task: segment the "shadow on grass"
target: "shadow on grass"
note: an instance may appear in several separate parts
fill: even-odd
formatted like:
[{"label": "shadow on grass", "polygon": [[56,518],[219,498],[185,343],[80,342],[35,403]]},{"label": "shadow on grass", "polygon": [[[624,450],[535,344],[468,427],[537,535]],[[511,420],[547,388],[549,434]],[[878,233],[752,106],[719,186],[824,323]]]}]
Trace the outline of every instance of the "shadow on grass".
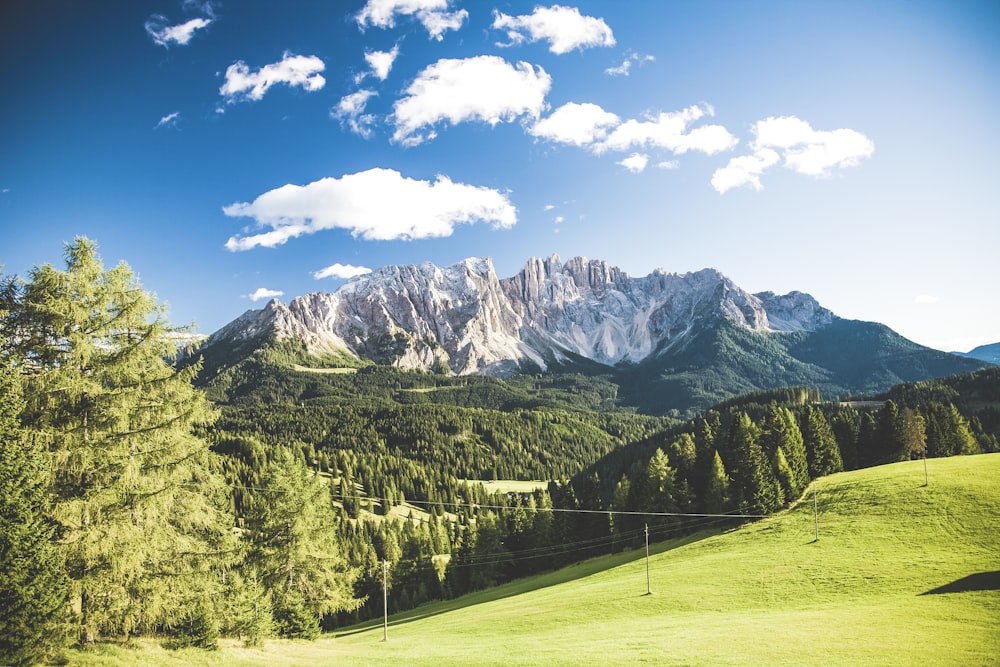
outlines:
[{"label": "shadow on grass", "polygon": [[[579,579],[645,558],[645,549],[637,548],[608,555],[595,557],[555,570],[511,581],[492,588],[469,593],[455,599],[429,602],[415,609],[390,615],[388,624],[390,628],[396,626],[484,603],[495,601]],[[728,526],[713,530],[705,530],[682,538],[650,544],[650,555],[655,555],[732,530],[734,526]],[[356,625],[334,630],[329,633],[336,637],[345,637],[383,628],[383,619],[379,617]]]},{"label": "shadow on grass", "polygon": [[980,591],[1000,590],[1000,571],[993,571],[989,572],[981,572],[972,574],[921,594],[926,595]]}]

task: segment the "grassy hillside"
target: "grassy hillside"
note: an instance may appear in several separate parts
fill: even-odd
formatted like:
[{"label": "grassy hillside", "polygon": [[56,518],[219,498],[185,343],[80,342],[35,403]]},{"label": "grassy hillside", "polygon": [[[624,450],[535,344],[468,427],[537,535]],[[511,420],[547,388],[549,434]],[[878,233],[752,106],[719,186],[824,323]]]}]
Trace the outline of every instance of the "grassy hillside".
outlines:
[{"label": "grassy hillside", "polygon": [[650,564],[651,595],[646,595],[646,571],[642,552],[619,554],[444,603],[425,606],[400,617],[390,617],[389,642],[382,642],[382,626],[348,629],[314,643],[272,642],[257,651],[231,646],[214,655],[197,651],[168,652],[147,641],[132,650],[106,646],[91,654],[70,654],[72,664],[118,664],[391,665],[545,664],[770,665],[914,665],[997,665],[1000,643],[1000,454],[929,460],[929,485],[925,486],[923,461],[913,461],[831,476],[818,481],[819,541],[815,541],[812,496],[776,517],[721,534],[705,534],[654,546]]}]

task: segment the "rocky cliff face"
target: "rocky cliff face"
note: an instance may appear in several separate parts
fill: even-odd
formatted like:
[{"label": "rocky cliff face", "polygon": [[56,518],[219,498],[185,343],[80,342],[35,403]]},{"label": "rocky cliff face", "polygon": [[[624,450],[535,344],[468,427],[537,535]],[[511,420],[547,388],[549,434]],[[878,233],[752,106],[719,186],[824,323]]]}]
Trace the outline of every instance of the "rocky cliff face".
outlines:
[{"label": "rocky cliff face", "polygon": [[546,259],[530,259],[516,276],[499,279],[490,259],[469,259],[444,269],[430,264],[385,267],[349,282],[334,293],[316,293],[293,299],[287,306],[275,300],[259,310],[250,311],[211,336],[208,344],[242,340],[266,333],[302,340],[312,352],[344,352],[408,368],[426,368],[445,361],[455,373],[507,374],[527,361],[542,367],[571,353],[608,365],[641,361],[684,340],[689,335],[724,318],[748,329],[785,331],[814,330],[832,322],[835,316],[807,295],[795,292],[780,297],[770,293],[750,294],[713,269],[678,275],[659,270],[637,279],[603,261],[577,257],[564,262],[556,255]]}]

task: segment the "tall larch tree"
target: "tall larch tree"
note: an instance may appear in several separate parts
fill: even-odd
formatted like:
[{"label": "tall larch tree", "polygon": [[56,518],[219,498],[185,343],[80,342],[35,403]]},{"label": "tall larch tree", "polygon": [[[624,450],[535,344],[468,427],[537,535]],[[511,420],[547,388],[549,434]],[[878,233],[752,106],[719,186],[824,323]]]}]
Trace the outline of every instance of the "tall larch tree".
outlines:
[{"label": "tall larch tree", "polygon": [[[354,599],[352,588],[357,575],[345,560],[336,531],[336,525],[328,480],[307,467],[301,457],[296,457],[286,448],[275,450],[273,460],[267,464],[261,477],[264,487],[259,493],[264,497],[244,516],[248,548],[245,569],[255,572],[270,593],[269,603],[279,630],[284,636],[314,638],[319,632],[320,622],[324,615],[355,609],[360,601]],[[396,553],[390,560],[399,561],[400,554]]]},{"label": "tall larch tree", "polygon": [[56,500],[51,514],[58,523],[60,551],[66,562],[81,643],[87,644],[101,634],[120,635],[167,626],[186,618],[192,605],[202,605],[214,592],[213,566],[225,550],[232,523],[226,512],[223,488],[211,471],[209,446],[192,432],[196,425],[209,422],[213,415],[207,399],[191,385],[199,366],[181,369],[167,361],[176,356],[175,330],[166,323],[163,306],[141,286],[125,262],[105,271],[92,241],[79,237],[65,247],[65,271],[48,264],[32,269],[26,280],[7,281],[3,293],[5,356],[17,364],[27,401],[21,418],[30,439],[48,444]]},{"label": "tall larch tree", "polygon": [[63,562],[53,542],[55,525],[48,516],[52,502],[48,453],[39,442],[25,436],[18,423],[24,402],[19,382],[10,363],[0,359],[0,665],[28,665],[40,662],[47,649],[58,648],[65,631],[61,626],[66,609],[67,583]]}]

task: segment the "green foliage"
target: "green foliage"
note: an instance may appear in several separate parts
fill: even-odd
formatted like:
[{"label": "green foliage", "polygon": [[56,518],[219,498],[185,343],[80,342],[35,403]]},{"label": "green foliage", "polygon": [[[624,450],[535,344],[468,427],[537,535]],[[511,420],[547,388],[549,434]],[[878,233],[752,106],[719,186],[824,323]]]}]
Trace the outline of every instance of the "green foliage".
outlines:
[{"label": "green foliage", "polygon": [[58,648],[65,635],[61,623],[67,595],[67,581],[61,556],[53,544],[55,525],[48,517],[51,505],[49,491],[51,476],[45,451],[19,428],[16,420],[24,405],[20,386],[12,370],[6,362],[0,365],[0,663],[7,665],[34,665],[47,651]]},{"label": "green foliage", "polygon": [[219,646],[218,641],[219,633],[214,621],[211,609],[205,602],[201,601],[186,612],[178,622],[167,628],[168,639],[165,643],[166,648],[177,649],[192,647],[209,650],[218,650]]},{"label": "green foliage", "polygon": [[33,269],[27,281],[9,283],[3,297],[8,314],[2,325],[8,342],[3,354],[20,371],[26,403],[21,417],[30,440],[50,449],[55,497],[51,515],[58,524],[59,545],[71,582],[81,640],[88,644],[100,633],[123,635],[173,624],[182,613],[192,590],[213,591],[213,574],[228,541],[231,521],[218,505],[224,494],[213,471],[207,444],[192,434],[193,427],[211,420],[211,405],[190,383],[198,368],[180,371],[165,361],[176,352],[160,304],[141,288],[126,263],[105,272],[92,242],[81,237],[66,247],[66,271],[47,265]]},{"label": "green foliage", "polygon": [[286,636],[306,636],[319,627],[319,621],[322,616],[353,608],[357,605],[352,594],[353,574],[341,554],[334,530],[335,523],[327,480],[307,468],[304,461],[295,457],[287,449],[279,449],[274,458],[262,471],[262,479],[266,481],[266,499],[245,509],[244,517],[248,550],[246,563],[257,575],[271,596],[271,605],[278,628]]},{"label": "green foliage", "polygon": [[843,470],[843,464],[838,444],[829,423],[821,410],[812,406],[806,406],[802,421],[802,433],[804,441],[810,444],[807,450],[809,473],[814,478],[825,476]]}]

